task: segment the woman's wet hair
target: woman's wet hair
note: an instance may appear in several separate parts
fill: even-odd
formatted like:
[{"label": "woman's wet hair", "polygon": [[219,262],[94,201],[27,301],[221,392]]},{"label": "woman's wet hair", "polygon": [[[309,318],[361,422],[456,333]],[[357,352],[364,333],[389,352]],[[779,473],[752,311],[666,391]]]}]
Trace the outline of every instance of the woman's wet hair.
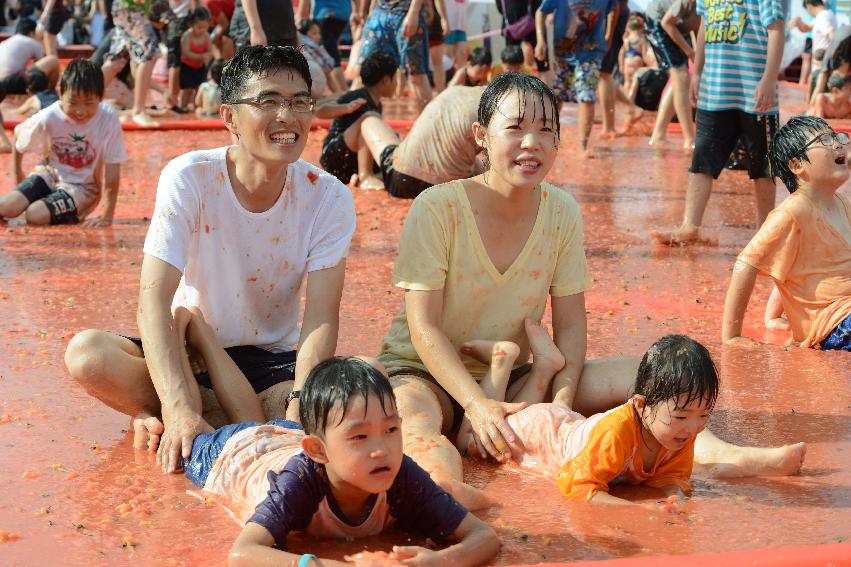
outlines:
[{"label": "woman's wet hair", "polygon": [[798,179],[796,174],[791,171],[788,163],[793,159],[799,159],[809,162],[805,149],[806,144],[819,134],[833,131],[829,124],[823,119],[817,117],[801,115],[790,118],[784,126],[778,130],[769,146],[768,153],[772,179],[780,178],[790,193],[794,193],[798,187]]},{"label": "woman's wet hair", "polygon": [[[344,419],[346,410],[352,397],[361,396],[368,405],[370,394],[375,395],[387,415],[388,405],[395,406],[395,397],[389,381],[379,370],[361,359],[354,357],[333,357],[317,365],[310,373],[299,395],[299,417],[306,434],[324,436],[326,429],[329,425],[337,425]],[[328,424],[329,417],[334,411],[339,411],[339,417],[335,424]]]},{"label": "woman's wet hair", "polygon": [[69,62],[60,79],[60,93],[70,92],[71,93],[96,95],[99,98],[103,98],[104,92],[104,77],[100,66],[90,60],[77,58]]},{"label": "woman's wet hair", "polygon": [[240,99],[246,86],[249,82],[254,81],[263,76],[272,75],[280,71],[289,70],[297,74],[306,84],[308,93],[312,87],[312,81],[307,61],[303,54],[297,48],[290,46],[247,46],[240,49],[228,63],[223,71],[221,85],[222,99],[225,104]]},{"label": "woman's wet hair", "polygon": [[684,335],[667,335],[654,343],[643,356],[637,372],[634,394],[642,395],[645,399],[645,404],[653,414],[660,403],[685,396],[685,400],[679,400],[681,408],[696,400],[706,403],[709,410],[714,407],[719,390],[719,379],[717,370],[707,349],[700,343]]},{"label": "woman's wet hair", "polygon": [[[527,101],[529,96],[538,96],[543,112],[543,124],[551,123],[558,140],[560,127],[557,98],[551,89],[542,81],[536,77],[522,73],[510,72],[504,72],[495,77],[481,95],[477,118],[478,123],[487,128],[504,97],[515,94],[521,99],[519,121],[523,122],[528,105]],[[534,115],[532,119],[538,119]]]}]

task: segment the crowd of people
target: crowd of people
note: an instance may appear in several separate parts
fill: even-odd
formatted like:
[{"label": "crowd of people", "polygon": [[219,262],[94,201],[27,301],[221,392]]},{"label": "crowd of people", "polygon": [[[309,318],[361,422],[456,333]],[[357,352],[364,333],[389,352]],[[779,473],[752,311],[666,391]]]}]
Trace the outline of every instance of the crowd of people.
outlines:
[{"label": "crowd of people", "polygon": [[[183,471],[245,523],[228,560],[233,565],[334,563],[286,552],[288,533],[302,530],[318,537],[361,537],[378,533],[391,523],[449,545],[438,551],[417,546],[397,547],[382,562],[467,565],[486,563],[499,549],[496,534],[472,512],[489,504],[489,496],[463,482],[463,455],[522,462],[555,479],[562,495],[597,502],[636,505],[608,492],[615,483],[644,484],[661,490],[663,510],[675,509],[688,494],[695,465],[719,477],[797,474],[805,457],[804,443],[774,448],[734,447],[705,429],[722,383],[708,350],[689,337],[668,334],[642,355],[586,361],[587,323],[584,295],[592,280],[586,263],[581,208],[569,193],[544,181],[564,147],[559,116],[566,103],[578,106],[577,142],[570,155],[590,157],[595,104],[602,106],[602,139],[615,136],[614,107],[624,105],[628,127],[641,119],[649,78],[664,70],[671,87],[662,100],[651,142],[661,144],[675,113],[692,163],[682,225],[652,233],[660,243],[685,245],[707,240],[701,224],[713,184],[740,143],[755,193],[757,232],[737,258],[723,311],[722,342],[732,345],[751,342],[741,334],[756,276],[770,275],[776,289],[764,311],[767,326],[788,329],[792,340],[807,348],[851,351],[851,205],[838,190],[848,179],[847,136],[820,117],[847,104],[851,28],[826,30],[823,0],[806,0],[815,46],[828,45],[813,72],[813,114],[779,122],[778,81],[786,27],[780,0],[653,0],[642,15],[613,0],[499,1],[507,44],[496,66],[486,47],[468,49],[461,2],[438,0],[315,1],[284,10],[269,0],[245,0],[234,6],[162,5],[115,0],[103,63],[76,58],[64,67],[35,38],[39,25],[23,16],[14,35],[0,46],[0,85],[5,93],[30,92],[22,112],[36,111],[14,130],[15,189],[0,197],[0,217],[42,224],[109,225],[115,215],[121,164],[127,160],[118,111],[104,101],[108,86],[129,62],[134,89],[130,119],[150,125],[146,99],[155,58],[160,56],[158,28],[164,28],[169,72],[163,95],[176,111],[219,116],[234,140],[231,146],[194,151],[172,160],[161,172],[142,262],[136,338],[91,328],[74,335],[64,355],[69,373],[89,394],[132,418],[135,447],[155,451],[163,472]],[[352,190],[383,186],[392,196],[411,199],[390,284],[406,292],[376,356],[335,357],[348,250],[357,224]],[[419,114],[404,140],[383,119],[382,101],[398,94],[400,74]],[[318,166],[301,159],[314,116],[331,118]],[[348,22],[356,40],[344,74],[339,42]],[[26,177],[21,166],[23,152],[47,152],[48,158]],[[775,179],[779,178],[791,195],[775,208]],[[551,304],[552,335],[539,323]]]}]

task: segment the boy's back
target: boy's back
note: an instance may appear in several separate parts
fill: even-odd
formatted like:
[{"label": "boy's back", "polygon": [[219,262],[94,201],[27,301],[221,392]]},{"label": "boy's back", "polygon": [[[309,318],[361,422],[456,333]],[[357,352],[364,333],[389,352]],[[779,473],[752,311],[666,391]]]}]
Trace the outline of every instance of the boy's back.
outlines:
[{"label": "boy's back", "polygon": [[771,276],[775,281],[783,299],[783,305],[791,327],[793,338],[805,347],[817,346],[851,311],[851,204],[846,197],[837,193],[834,197],[836,209],[842,213],[841,222],[831,221],[807,195],[797,192],[792,194],[770,214],[758,232],[739,256],[739,260]]}]

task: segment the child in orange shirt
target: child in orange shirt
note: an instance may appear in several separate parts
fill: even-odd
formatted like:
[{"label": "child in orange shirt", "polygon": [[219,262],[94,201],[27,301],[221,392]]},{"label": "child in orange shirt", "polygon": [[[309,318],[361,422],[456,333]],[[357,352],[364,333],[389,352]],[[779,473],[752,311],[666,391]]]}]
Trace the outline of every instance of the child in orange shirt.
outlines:
[{"label": "child in orange shirt", "polygon": [[741,336],[744,315],[758,274],[770,275],[776,284],[794,341],[805,347],[851,351],[851,206],[846,197],[836,192],[849,177],[847,162],[848,133],[837,133],[821,118],[806,116],[792,117],[777,133],[769,149],[772,174],[783,181],[791,195],[772,212],[737,259],[725,302],[722,337],[725,342],[753,342]]}]

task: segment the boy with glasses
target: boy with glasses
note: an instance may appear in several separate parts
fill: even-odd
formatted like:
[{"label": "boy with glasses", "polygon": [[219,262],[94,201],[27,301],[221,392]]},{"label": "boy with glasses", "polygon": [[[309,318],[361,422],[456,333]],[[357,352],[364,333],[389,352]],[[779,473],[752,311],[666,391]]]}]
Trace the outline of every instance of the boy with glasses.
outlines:
[{"label": "boy with glasses", "polygon": [[770,213],[758,232],[738,257],[727,294],[723,316],[722,339],[728,343],[752,342],[741,336],[744,315],[758,274],[771,276],[778,289],[794,340],[802,346],[827,350],[851,350],[851,202],[837,191],[848,179],[847,150],[849,134],[836,132],[821,118],[806,116],[792,117],[778,132],[769,149],[772,174],[785,184],[791,195]]}]

